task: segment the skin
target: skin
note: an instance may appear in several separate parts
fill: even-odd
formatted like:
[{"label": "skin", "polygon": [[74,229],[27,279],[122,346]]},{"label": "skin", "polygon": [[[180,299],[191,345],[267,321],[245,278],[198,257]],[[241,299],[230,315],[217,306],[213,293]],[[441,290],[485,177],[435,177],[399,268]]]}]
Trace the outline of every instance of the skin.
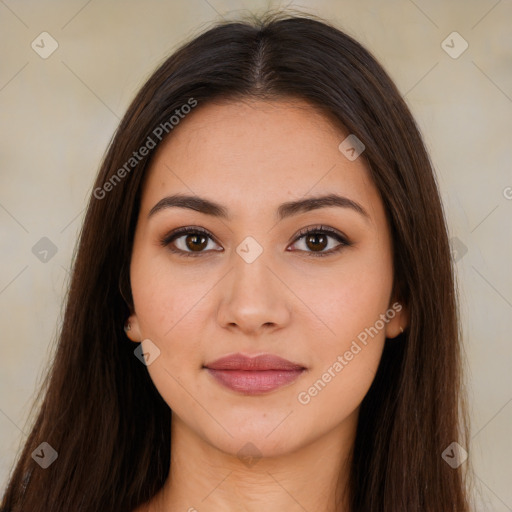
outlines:
[{"label": "skin", "polygon": [[[300,403],[297,396],[312,386],[365,329],[373,325],[397,301],[393,295],[392,241],[382,200],[370,177],[364,154],[351,162],[337,147],[348,133],[305,102],[293,99],[269,101],[243,100],[201,105],[188,115],[158,149],[144,184],[130,268],[134,306],[127,335],[135,342],[149,339],[162,352],[147,368],[156,387],[173,412],[170,475],[160,493],[136,512],[187,511],[348,511],[346,486],[360,405],[375,376],[386,338],[395,338],[408,323],[405,306],[352,358],[307,404]],[[307,367],[297,380],[265,394],[250,397],[221,386],[202,365],[237,351],[250,356],[269,352]],[[342,195],[360,204],[369,215],[368,219],[350,208],[328,207],[302,213],[277,221],[276,210],[281,203],[331,193]],[[176,228],[186,226],[203,227],[213,235],[198,257],[181,256],[160,245],[159,240]],[[163,197],[178,193],[193,194],[221,203],[229,210],[231,220],[216,218],[196,211],[176,207],[163,209],[148,218],[149,211]],[[334,237],[307,244],[307,237],[297,238],[299,229],[322,225],[340,231],[353,244],[322,258],[314,255],[340,245]],[[263,249],[262,255],[249,264],[235,250],[248,235],[254,238]],[[250,441],[261,457],[251,467],[236,453]],[[192,252],[186,234],[173,241],[175,247]]]}]

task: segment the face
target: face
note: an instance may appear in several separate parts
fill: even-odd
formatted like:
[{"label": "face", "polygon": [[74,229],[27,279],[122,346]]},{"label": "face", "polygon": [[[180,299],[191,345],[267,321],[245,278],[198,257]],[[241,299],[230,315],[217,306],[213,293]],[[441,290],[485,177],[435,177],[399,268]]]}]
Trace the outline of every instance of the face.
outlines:
[{"label": "face", "polygon": [[[144,184],[133,249],[130,272],[134,306],[129,337],[142,343],[143,351],[149,354],[147,370],[160,394],[173,411],[173,419],[211,446],[235,455],[249,441],[265,456],[284,454],[311,443],[336,428],[354,423],[360,405],[375,376],[385,341],[398,335],[406,323],[405,310],[391,295],[393,284],[392,245],[384,207],[370,176],[364,154],[353,160],[353,152],[343,152],[337,147],[349,135],[305,102],[293,101],[236,101],[199,106],[178,125],[156,153]],[[277,356],[296,365],[285,370],[269,357],[258,360],[268,370],[251,371],[232,360],[230,369],[211,369],[217,359],[237,354]],[[165,197],[192,195],[196,202],[173,202]],[[331,201],[302,202],[331,195]],[[214,203],[218,208],[205,206],[198,198]],[[190,227],[190,233],[175,232]]]}]

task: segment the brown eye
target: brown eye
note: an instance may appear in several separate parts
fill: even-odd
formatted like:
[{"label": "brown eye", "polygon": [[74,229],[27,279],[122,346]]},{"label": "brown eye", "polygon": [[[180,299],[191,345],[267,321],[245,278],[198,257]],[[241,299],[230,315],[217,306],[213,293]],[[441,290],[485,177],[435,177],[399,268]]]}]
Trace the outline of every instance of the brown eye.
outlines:
[{"label": "brown eye", "polygon": [[207,237],[201,234],[190,234],[185,236],[185,243],[188,248],[192,251],[200,251],[206,247],[208,242],[207,241]]},{"label": "brown eye", "polygon": [[[198,256],[211,253],[213,251],[220,252],[224,249],[213,248],[206,250],[210,241],[219,247],[211,234],[201,228],[184,227],[172,232],[160,240],[160,244],[164,247],[166,247],[172,252],[182,256]],[[301,231],[295,240],[294,246],[299,242],[303,242],[305,247],[298,250],[312,256],[327,256],[338,252],[345,247],[351,245],[347,238],[337,231],[321,226],[322,227],[308,228]],[[333,247],[329,247],[331,239],[339,243]]]},{"label": "brown eye", "polygon": [[[302,242],[306,249],[300,248],[299,250],[313,256],[327,256],[338,252],[345,247],[351,245],[347,238],[340,233],[330,228],[319,226],[321,227],[306,228],[300,232],[294,243]],[[329,245],[329,240],[334,240],[338,242],[338,245],[331,246],[329,250],[325,250]]]},{"label": "brown eye", "polygon": [[322,233],[313,233],[315,234],[310,234],[305,237],[305,242],[308,248],[315,252],[316,251],[322,251],[328,244],[327,236]]},{"label": "brown eye", "polygon": [[[171,252],[186,256],[198,256],[202,254],[211,252],[211,250],[204,250],[208,247],[209,241],[214,242],[213,237],[206,231],[200,228],[194,228],[188,227],[176,230],[163,238],[160,242],[161,245],[168,248]],[[212,249],[216,251],[219,249]]]}]

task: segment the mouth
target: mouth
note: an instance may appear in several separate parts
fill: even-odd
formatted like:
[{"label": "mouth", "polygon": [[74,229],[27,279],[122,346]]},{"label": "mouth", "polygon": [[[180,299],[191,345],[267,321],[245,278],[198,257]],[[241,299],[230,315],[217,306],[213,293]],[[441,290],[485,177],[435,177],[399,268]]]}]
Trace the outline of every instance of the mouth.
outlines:
[{"label": "mouth", "polygon": [[269,392],[293,382],[306,370],[304,366],[270,354],[265,354],[254,357],[249,357],[242,354],[234,354],[204,365],[203,367],[220,384],[234,391],[247,395],[255,395]]}]

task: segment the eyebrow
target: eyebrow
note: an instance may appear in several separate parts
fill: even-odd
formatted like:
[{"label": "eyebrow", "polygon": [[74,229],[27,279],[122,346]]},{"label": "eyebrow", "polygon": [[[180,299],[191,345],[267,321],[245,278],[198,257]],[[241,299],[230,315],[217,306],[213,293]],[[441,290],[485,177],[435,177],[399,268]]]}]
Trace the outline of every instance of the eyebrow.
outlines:
[{"label": "eyebrow", "polygon": [[[346,197],[335,194],[329,194],[323,196],[313,197],[282,203],[277,209],[277,216],[279,221],[291,216],[327,207],[338,207],[351,209],[361,215],[369,222],[370,216],[362,206],[356,202]],[[211,200],[197,196],[178,194],[161,198],[151,209],[148,215],[148,218],[160,211],[170,208],[179,208],[190,209],[204,214],[223,219],[230,220],[231,218],[227,209],[220,204]]]}]

